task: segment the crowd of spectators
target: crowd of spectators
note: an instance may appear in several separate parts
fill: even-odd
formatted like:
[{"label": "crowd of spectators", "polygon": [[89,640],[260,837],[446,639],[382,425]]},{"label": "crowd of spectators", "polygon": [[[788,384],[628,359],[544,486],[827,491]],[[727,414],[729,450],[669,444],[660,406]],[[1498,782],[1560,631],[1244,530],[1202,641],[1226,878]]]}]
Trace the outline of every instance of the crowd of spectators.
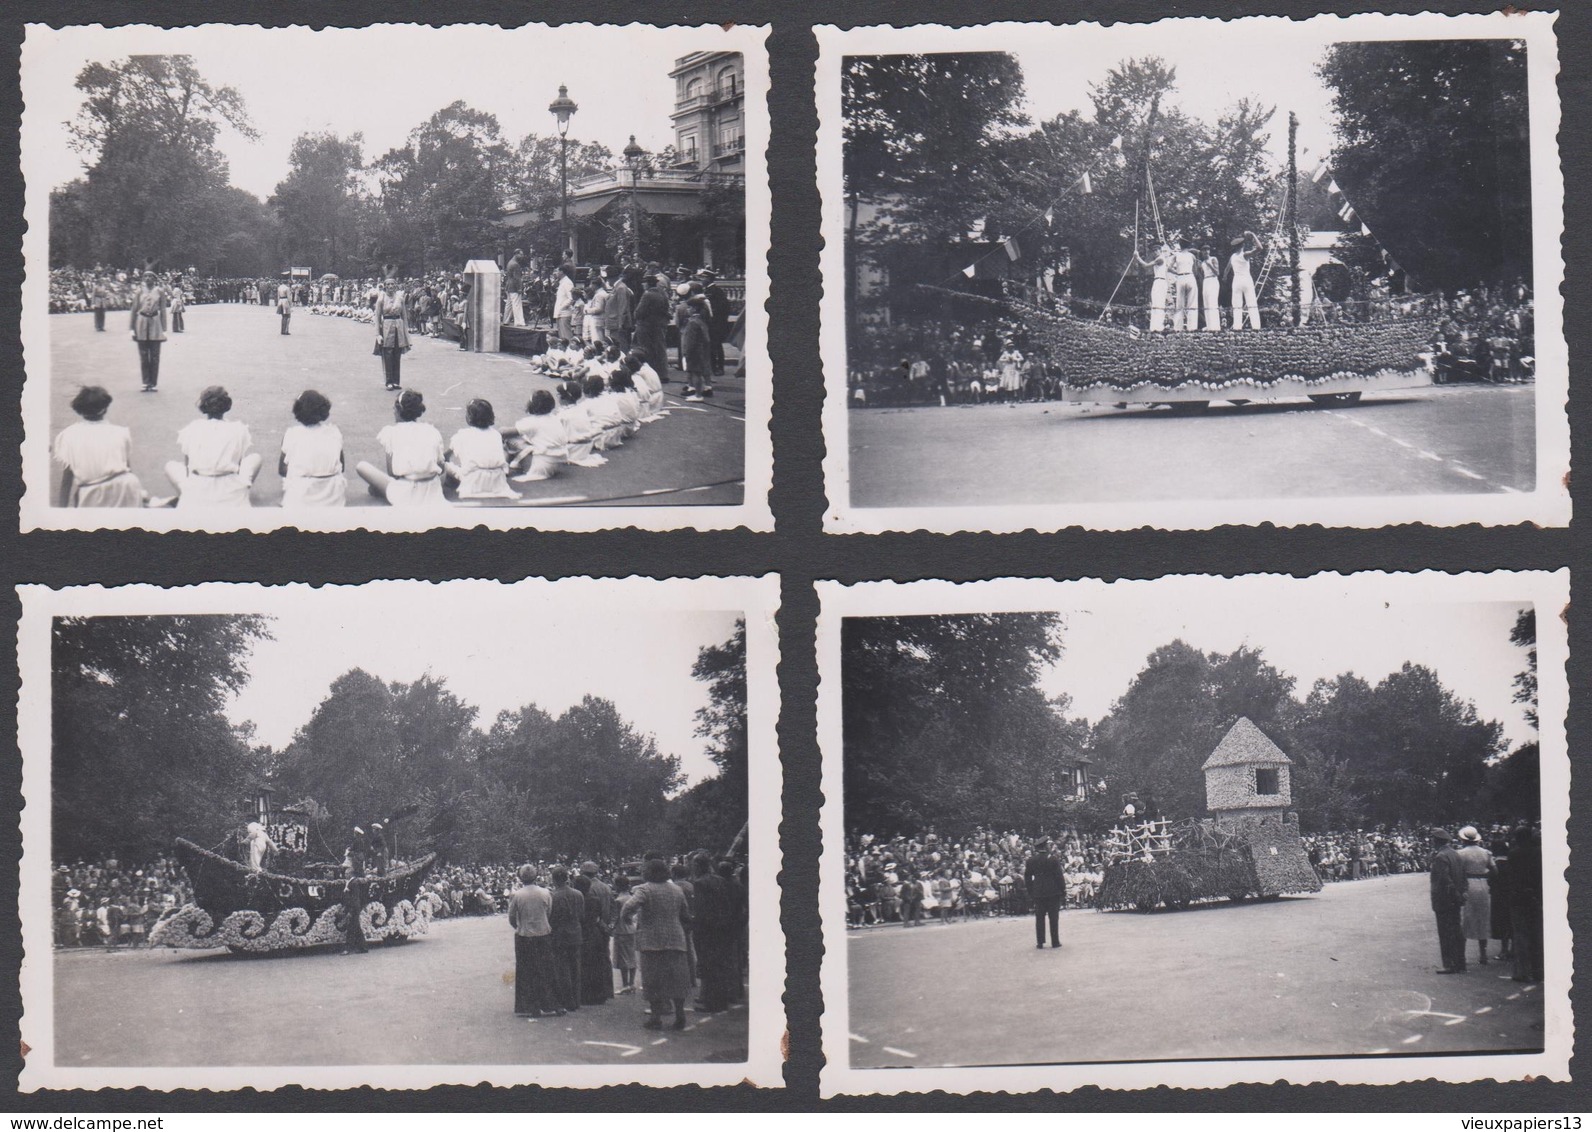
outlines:
[{"label": "crowd of spectators", "polygon": [[[175,859],[163,857],[145,865],[124,864],[115,858],[57,866],[52,879],[52,901],[55,912],[55,941],[58,948],[144,946],[156,922],[193,901],[193,891],[182,866]],[[495,863],[470,865],[439,865],[432,870],[418,892],[428,899],[434,919],[502,915],[517,884],[520,864]],[[640,862],[595,857],[601,879],[622,893],[640,880]],[[559,863],[575,874],[582,863],[581,859],[532,861],[539,875],[546,876]],[[687,867],[685,855],[667,858],[672,870],[683,874]],[[745,869],[736,872],[736,879],[745,887]],[[406,862],[394,860],[391,867],[402,868]]]},{"label": "crowd of spectators", "polygon": [[192,891],[182,867],[172,858],[160,858],[144,866],[126,865],[113,857],[97,862],[58,866],[52,876],[52,899],[56,945],[62,947],[123,947],[143,945],[156,921],[192,901]]},{"label": "crowd of spectators", "polygon": [[[1053,838],[1062,859],[1069,906],[1091,907],[1109,859],[1109,833],[1088,833],[1071,825],[1040,836],[980,829],[965,837],[943,837],[933,832],[883,839],[866,833],[846,839],[845,875],[848,927],[927,920],[948,921],[993,916],[1024,916],[1031,911],[1023,877],[1025,863],[1046,838]],[[1428,826],[1377,827],[1306,834],[1301,838],[1310,862],[1324,883],[1426,871],[1433,851]],[[1495,854],[1504,855],[1508,832],[1504,826],[1480,827]]]}]

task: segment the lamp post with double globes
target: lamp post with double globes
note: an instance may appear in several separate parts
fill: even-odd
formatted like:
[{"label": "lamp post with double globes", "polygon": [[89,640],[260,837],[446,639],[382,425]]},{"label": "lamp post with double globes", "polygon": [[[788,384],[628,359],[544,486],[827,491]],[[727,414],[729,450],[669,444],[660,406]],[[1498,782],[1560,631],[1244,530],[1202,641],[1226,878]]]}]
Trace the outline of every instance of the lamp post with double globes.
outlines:
[{"label": "lamp post with double globes", "polygon": [[622,152],[626,166],[629,170],[631,178],[630,206],[632,237],[632,262],[638,263],[642,262],[640,223],[638,199],[638,183],[640,174],[645,161],[646,153],[637,143],[634,135],[631,135],[628,143]]},{"label": "lamp post with double globes", "polygon": [[561,222],[561,236],[565,252],[573,256],[573,246],[569,220],[569,193],[567,171],[567,134],[570,118],[578,109],[577,104],[568,97],[567,86],[560,84],[557,98],[549,105],[549,112],[553,114],[557,122],[560,142]]}]

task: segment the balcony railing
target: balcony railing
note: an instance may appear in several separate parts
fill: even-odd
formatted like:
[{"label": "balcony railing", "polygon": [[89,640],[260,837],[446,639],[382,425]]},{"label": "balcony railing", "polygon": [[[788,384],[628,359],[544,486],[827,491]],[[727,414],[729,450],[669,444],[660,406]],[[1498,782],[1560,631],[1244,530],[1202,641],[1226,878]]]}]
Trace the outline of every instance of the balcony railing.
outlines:
[{"label": "balcony railing", "polygon": [[678,100],[674,111],[676,115],[700,108],[718,105],[735,100],[744,94],[744,89],[740,83],[729,83],[704,89],[696,94],[684,97]]},{"label": "balcony railing", "polygon": [[713,145],[713,153],[716,158],[734,155],[744,152],[745,146],[744,135],[723,139]]}]

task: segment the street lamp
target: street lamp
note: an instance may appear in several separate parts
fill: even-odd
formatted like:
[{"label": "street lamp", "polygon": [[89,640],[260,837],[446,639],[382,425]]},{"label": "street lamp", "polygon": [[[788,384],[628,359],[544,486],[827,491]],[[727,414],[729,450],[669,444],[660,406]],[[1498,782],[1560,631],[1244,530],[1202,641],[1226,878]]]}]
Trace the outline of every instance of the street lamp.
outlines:
[{"label": "street lamp", "polygon": [[549,105],[549,112],[553,114],[557,122],[560,140],[561,202],[561,232],[566,251],[573,253],[568,211],[569,200],[567,170],[567,134],[570,118],[578,109],[577,104],[568,97],[567,86],[561,84],[557,98]]},{"label": "street lamp", "polygon": [[637,192],[639,176],[645,159],[645,152],[636,142],[635,136],[631,135],[628,144],[622,152],[625,163],[630,172],[632,181],[630,198],[633,245],[633,253],[632,262],[639,263],[641,259],[639,212]]}]

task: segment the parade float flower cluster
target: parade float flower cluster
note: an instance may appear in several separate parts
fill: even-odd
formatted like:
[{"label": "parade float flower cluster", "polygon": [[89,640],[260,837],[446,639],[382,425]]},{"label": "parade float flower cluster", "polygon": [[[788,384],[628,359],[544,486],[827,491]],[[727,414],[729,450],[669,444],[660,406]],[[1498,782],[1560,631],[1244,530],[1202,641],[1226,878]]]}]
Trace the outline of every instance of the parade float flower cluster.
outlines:
[{"label": "parade float flower cluster", "polygon": [[1048,349],[1049,362],[1071,387],[1107,384],[1124,388],[1150,384],[1168,388],[1195,386],[1212,391],[1265,390],[1282,381],[1310,383],[1416,368],[1433,337],[1435,324],[1424,317],[1385,322],[1247,330],[1193,331],[1134,337],[1115,328],[1073,318],[1051,316],[1035,327]]}]

